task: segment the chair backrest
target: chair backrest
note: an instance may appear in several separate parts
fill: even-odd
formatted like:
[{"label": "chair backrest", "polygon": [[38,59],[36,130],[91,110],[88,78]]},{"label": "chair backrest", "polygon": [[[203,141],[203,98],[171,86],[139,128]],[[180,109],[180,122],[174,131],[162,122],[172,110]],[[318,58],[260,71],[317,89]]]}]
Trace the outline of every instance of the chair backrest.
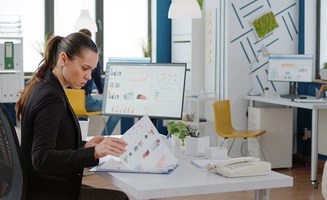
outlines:
[{"label": "chair backrest", "polygon": [[230,105],[230,101],[228,100],[221,100],[213,103],[214,113],[215,125],[217,134],[223,137],[225,137],[224,133],[229,132],[234,129],[232,126],[231,118]]},{"label": "chair backrest", "polygon": [[74,111],[76,116],[86,116],[84,117],[95,115],[100,115],[101,113],[101,111],[93,112],[88,112],[86,111],[85,102],[85,90],[81,89],[77,90],[78,89],[65,89],[65,92],[68,99]]},{"label": "chair backrest", "polygon": [[8,112],[4,106],[0,102],[0,200],[8,199],[9,200],[14,199],[21,200],[25,199],[26,193],[26,174],[22,159],[21,157],[20,148],[13,122]]}]

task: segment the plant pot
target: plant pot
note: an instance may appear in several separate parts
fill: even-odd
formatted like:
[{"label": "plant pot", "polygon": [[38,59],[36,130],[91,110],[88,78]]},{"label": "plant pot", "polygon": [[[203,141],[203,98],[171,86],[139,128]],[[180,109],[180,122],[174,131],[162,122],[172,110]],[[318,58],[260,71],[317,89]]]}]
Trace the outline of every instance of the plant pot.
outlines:
[{"label": "plant pot", "polygon": [[172,135],[172,145],[175,146],[181,146],[182,145],[182,141],[179,139],[177,135]]},{"label": "plant pot", "polygon": [[267,97],[269,96],[269,90],[265,90],[264,92],[264,96]]},{"label": "plant pot", "polygon": [[327,80],[327,69],[322,68],[321,70],[320,68],[320,76],[322,80]]}]

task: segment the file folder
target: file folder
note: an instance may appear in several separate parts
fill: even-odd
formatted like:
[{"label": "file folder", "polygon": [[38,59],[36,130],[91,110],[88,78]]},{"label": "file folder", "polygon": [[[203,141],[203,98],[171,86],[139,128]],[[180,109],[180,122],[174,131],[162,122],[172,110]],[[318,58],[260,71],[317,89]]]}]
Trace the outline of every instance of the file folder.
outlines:
[{"label": "file folder", "polygon": [[13,42],[5,42],[4,45],[5,50],[4,52],[5,56],[4,54],[5,60],[5,70],[9,70],[14,69],[14,46]]},{"label": "file folder", "polygon": [[164,168],[159,168],[151,170],[131,170],[125,167],[121,162],[121,161],[113,159],[111,159],[107,161],[99,164],[99,165],[94,167],[89,170],[89,172],[107,172],[126,173],[131,173],[150,174],[171,174],[179,165],[177,164],[173,166],[169,166]]}]

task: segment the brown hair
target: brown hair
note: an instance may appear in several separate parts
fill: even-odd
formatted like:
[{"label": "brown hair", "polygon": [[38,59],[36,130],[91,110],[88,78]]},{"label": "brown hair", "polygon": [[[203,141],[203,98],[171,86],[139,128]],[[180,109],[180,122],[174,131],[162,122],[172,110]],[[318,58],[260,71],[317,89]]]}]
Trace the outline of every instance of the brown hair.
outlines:
[{"label": "brown hair", "polygon": [[92,35],[91,31],[87,30],[89,29],[83,28],[85,29],[80,29],[79,32],[81,32],[89,36],[90,37],[92,37]]},{"label": "brown hair", "polygon": [[48,72],[53,70],[57,64],[60,55],[63,51],[67,54],[68,59],[73,60],[76,56],[82,58],[84,55],[84,50],[90,50],[96,53],[100,52],[99,51],[96,45],[88,35],[81,33],[77,32],[71,34],[66,37],[54,36],[49,42],[47,46],[45,51],[44,58],[40,63],[31,80],[27,83],[25,88],[21,91],[20,97],[15,106],[16,112],[16,118],[20,123],[22,113],[27,100],[31,91],[37,82],[41,82],[44,81],[44,77]]}]

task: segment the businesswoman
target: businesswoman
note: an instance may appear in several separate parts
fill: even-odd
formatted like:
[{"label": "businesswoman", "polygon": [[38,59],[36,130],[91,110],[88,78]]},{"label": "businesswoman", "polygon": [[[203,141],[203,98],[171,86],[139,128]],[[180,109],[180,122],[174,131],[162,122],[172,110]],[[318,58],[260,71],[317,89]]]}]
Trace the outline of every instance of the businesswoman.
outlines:
[{"label": "businesswoman", "polygon": [[127,195],[123,192],[82,186],[83,168],[98,165],[98,159],[109,154],[117,156],[121,155],[125,150],[127,143],[120,139],[116,138],[105,138],[101,136],[95,137],[88,142],[81,141],[81,132],[78,120],[73,111],[63,89],[69,86],[75,89],[80,89],[87,81],[91,79],[91,72],[96,66],[98,59],[98,51],[97,47],[90,37],[82,33],[73,33],[65,37],[56,36],[50,40],[45,52],[44,60],[40,64],[37,70],[22,92],[20,97],[16,105],[17,120],[21,122],[22,135],[21,144],[23,156],[26,166],[28,187],[27,190],[27,199],[40,200],[69,200],[86,199],[90,200],[97,199],[128,199]]}]

